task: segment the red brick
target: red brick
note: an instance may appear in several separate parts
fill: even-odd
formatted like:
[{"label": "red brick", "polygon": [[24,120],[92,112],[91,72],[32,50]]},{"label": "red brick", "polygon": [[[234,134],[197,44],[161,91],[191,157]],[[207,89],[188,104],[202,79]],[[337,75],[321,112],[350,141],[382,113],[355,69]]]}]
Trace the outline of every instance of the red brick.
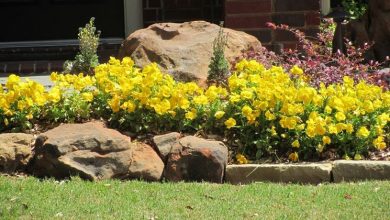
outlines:
[{"label": "red brick", "polygon": [[275,0],[274,7],[275,7],[275,11],[279,12],[292,11],[310,11],[314,10],[315,11],[319,11],[320,9],[320,0]]},{"label": "red brick", "polygon": [[306,25],[309,26],[316,26],[320,25],[321,20],[320,17],[320,12],[308,12],[306,15]]},{"label": "red brick", "polygon": [[266,48],[268,51],[272,51],[273,47],[271,44],[267,43],[268,44],[262,44],[262,46]]},{"label": "red brick", "polygon": [[272,31],[268,29],[264,30],[255,30],[245,31],[245,32],[258,38],[261,43],[268,43],[272,41]]},{"label": "red brick", "polygon": [[283,41],[296,41],[297,39],[294,34],[288,31],[282,30],[275,30],[274,33],[274,41],[280,42]]},{"label": "red brick", "polygon": [[226,27],[233,28],[241,29],[246,28],[266,28],[266,23],[271,21],[271,17],[266,15],[260,15],[256,16],[227,16],[225,21]]},{"label": "red brick", "polygon": [[302,13],[298,13],[300,14],[276,14],[272,16],[273,22],[277,24],[284,24],[288,25],[292,27],[301,27],[305,26],[305,15]]},{"label": "red brick", "polygon": [[198,20],[202,18],[202,14],[200,10],[192,9],[179,9],[173,10],[173,9],[171,10],[166,10],[165,13],[165,19],[168,21],[183,21]]},{"label": "red brick", "polygon": [[283,44],[284,50],[289,50],[289,49],[293,50],[297,49],[297,43],[292,42],[290,43],[285,43]]},{"label": "red brick", "polygon": [[319,28],[306,28],[308,29],[304,29],[303,31],[305,34],[307,36],[311,38],[317,38],[319,32],[320,32]]},{"label": "red brick", "polygon": [[251,1],[227,1],[225,4],[225,13],[228,14],[236,14],[255,13],[264,13],[271,12],[272,9],[271,0],[253,0]]}]

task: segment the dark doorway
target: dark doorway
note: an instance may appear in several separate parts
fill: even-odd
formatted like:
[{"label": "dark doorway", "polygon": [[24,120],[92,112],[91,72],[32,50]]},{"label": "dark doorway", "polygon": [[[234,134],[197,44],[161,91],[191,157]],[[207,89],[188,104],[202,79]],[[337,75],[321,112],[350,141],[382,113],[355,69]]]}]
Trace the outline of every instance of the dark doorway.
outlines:
[{"label": "dark doorway", "polygon": [[77,39],[78,28],[85,25],[91,17],[95,17],[95,23],[98,30],[102,30],[102,38],[124,37],[124,15],[123,0],[0,0],[0,25],[1,29],[0,42],[56,40],[69,39]]}]

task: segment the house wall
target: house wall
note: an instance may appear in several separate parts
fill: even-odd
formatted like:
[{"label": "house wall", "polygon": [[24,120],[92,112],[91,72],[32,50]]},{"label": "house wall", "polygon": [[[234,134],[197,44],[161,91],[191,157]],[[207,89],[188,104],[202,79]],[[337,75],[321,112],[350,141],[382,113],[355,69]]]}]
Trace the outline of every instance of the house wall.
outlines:
[{"label": "house wall", "polygon": [[306,33],[306,35],[315,37],[319,30],[320,18],[320,0],[225,0],[225,25],[230,28],[244,31],[255,36],[267,47],[272,48],[272,45],[282,44],[286,48],[295,48],[297,43],[295,37],[289,32],[278,30],[270,30],[266,25],[267,22],[272,22],[278,24],[286,24],[292,27],[297,28]]},{"label": "house wall", "polygon": [[303,31],[309,36],[315,37],[319,30],[320,18],[320,0],[143,0],[142,4],[143,10],[143,23],[145,27],[158,22],[181,22],[195,20],[204,20],[218,24],[219,22],[225,20],[225,27],[243,31],[255,36],[268,48],[273,49],[273,45],[280,47],[281,44],[284,48],[295,48],[298,42],[291,33],[279,30],[270,30],[266,25],[267,22],[272,22],[278,24],[285,24]]},{"label": "house wall", "polygon": [[220,21],[224,20],[224,12],[223,8],[224,0],[143,0],[143,12],[144,28],[154,23],[167,22],[182,22],[196,20],[205,20],[214,23],[219,24]]}]

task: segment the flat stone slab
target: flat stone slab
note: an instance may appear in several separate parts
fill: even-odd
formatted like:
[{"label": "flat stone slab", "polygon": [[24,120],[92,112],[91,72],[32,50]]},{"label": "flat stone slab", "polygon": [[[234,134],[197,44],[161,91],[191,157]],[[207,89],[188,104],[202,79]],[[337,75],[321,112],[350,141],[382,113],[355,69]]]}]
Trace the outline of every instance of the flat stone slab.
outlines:
[{"label": "flat stone slab", "polygon": [[332,173],[333,173],[334,182],[350,181],[371,180],[390,180],[390,161],[356,161],[344,160],[340,160],[334,162]]},{"label": "flat stone slab", "polygon": [[293,183],[316,184],[324,182],[331,182],[332,163],[303,163],[301,164],[257,164],[235,165],[228,165],[226,169],[226,174],[225,178],[226,182],[234,184],[245,184],[255,182],[274,182]]}]

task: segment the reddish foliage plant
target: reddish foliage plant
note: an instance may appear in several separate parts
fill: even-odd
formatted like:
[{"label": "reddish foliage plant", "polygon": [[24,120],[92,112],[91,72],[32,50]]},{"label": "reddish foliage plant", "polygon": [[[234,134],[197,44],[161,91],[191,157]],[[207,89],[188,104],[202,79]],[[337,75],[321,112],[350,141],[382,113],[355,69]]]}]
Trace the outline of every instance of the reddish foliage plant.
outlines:
[{"label": "reddish foliage plant", "polygon": [[384,68],[384,63],[380,63],[376,61],[366,61],[364,54],[372,45],[367,43],[362,47],[356,47],[346,39],[347,54],[344,54],[340,52],[332,53],[331,43],[333,36],[333,32],[323,30],[319,33],[317,38],[309,39],[302,31],[290,27],[286,25],[276,25],[272,23],[267,23],[268,27],[272,29],[276,29],[288,31],[294,34],[298,41],[299,45],[298,49],[292,50],[293,49],[285,50],[279,55],[267,50],[266,48],[256,48],[245,52],[242,58],[249,59],[254,59],[262,63],[267,67],[274,65],[279,65],[287,70],[298,64],[304,70],[310,84],[317,87],[322,83],[326,85],[334,83],[341,83],[344,76],[348,76],[352,78],[356,81],[364,80],[370,83],[378,85],[388,90],[390,86],[390,69],[380,70]]}]

